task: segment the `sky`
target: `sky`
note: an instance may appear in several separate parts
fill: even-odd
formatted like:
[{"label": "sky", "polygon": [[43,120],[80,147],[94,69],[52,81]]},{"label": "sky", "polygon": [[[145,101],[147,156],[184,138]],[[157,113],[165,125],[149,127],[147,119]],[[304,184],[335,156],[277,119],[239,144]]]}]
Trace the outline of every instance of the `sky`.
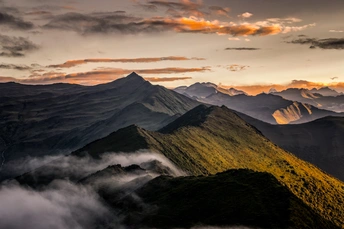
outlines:
[{"label": "sky", "polygon": [[28,0],[0,0],[0,82],[12,81],[27,84],[73,83],[87,85],[106,83],[127,75],[134,71],[154,84],[158,84],[171,88],[183,85],[190,85],[196,82],[211,82],[226,87],[235,87],[253,93],[268,90],[272,87],[279,89],[291,87],[301,87],[308,88],[328,86],[344,92],[344,0],[197,0]]}]

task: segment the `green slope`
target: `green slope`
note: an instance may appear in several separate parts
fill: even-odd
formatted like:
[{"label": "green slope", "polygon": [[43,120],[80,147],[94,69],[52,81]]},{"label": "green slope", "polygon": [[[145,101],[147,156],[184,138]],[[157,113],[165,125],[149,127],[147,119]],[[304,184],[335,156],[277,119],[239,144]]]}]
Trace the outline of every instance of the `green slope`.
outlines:
[{"label": "green slope", "polygon": [[248,124],[238,116],[225,107],[208,107],[200,105],[158,132],[147,131],[136,126],[132,126],[111,134],[107,137],[90,144],[73,153],[79,155],[87,153],[95,157],[104,152],[130,152],[141,149],[149,149],[162,153],[182,169],[193,175],[207,175],[225,171],[231,169],[247,168],[256,171],[271,173],[275,177],[293,193],[302,200],[318,214],[336,224],[344,228],[344,184],[323,172],[313,165],[302,160],[278,147],[266,138],[255,128]]},{"label": "green slope", "polygon": [[[143,201],[146,204],[158,207],[145,213],[141,223],[149,227],[168,228],[179,227],[188,228],[198,224],[218,226],[241,225],[264,228],[338,228],[320,217],[310,208],[297,198],[285,187],[280,184],[271,174],[254,172],[250,170],[230,170],[226,172],[206,177],[187,177],[175,178],[163,176],[156,178],[135,192]],[[137,217],[131,216],[131,219]]]},{"label": "green slope", "polygon": [[245,120],[256,127],[268,138],[282,148],[294,154],[298,157],[312,163],[328,173],[336,177],[342,181],[344,181],[344,143],[343,139],[344,133],[344,117],[327,117],[307,123],[294,125],[273,125],[265,123],[245,115],[239,114]]}]

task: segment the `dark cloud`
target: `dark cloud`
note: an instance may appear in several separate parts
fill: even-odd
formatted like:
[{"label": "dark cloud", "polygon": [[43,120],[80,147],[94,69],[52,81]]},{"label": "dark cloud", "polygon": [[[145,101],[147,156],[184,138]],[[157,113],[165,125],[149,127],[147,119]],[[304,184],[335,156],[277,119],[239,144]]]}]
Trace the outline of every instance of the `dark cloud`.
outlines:
[{"label": "dark cloud", "polygon": [[141,8],[146,11],[156,12],[158,9],[159,8],[155,5],[149,4],[139,4],[141,3],[137,4],[137,7]]},{"label": "dark cloud", "polygon": [[202,10],[203,6],[203,4],[191,2],[191,1],[184,0],[186,1],[175,2],[171,1],[155,0],[157,1],[148,1],[149,5],[153,5],[157,7],[162,7],[167,8],[167,9],[176,11],[180,15],[203,17],[209,13]]},{"label": "dark cloud", "polygon": [[289,32],[294,31],[299,31],[313,25],[314,24],[297,27],[289,27],[284,26],[282,18],[276,25],[276,21],[266,21],[260,25],[247,23],[241,24],[233,24],[225,22],[213,21],[208,21],[201,18],[193,17],[163,17],[139,18],[124,14],[98,15],[74,13],[66,13],[68,14],[59,15],[55,17],[48,23],[43,28],[70,30],[78,32],[82,34],[116,33],[127,34],[150,33],[172,31],[179,33],[195,33],[212,34],[238,36],[263,36]]},{"label": "dark cloud", "polygon": [[335,49],[340,50],[344,49],[344,38],[328,38],[324,39],[310,38],[299,38],[301,39],[297,39],[290,41],[285,42],[288,43],[295,44],[310,45],[311,50],[312,49],[316,48],[327,49]]},{"label": "dark cloud", "polygon": [[140,18],[125,15],[122,13],[115,13],[98,13],[90,14],[70,13],[59,15],[55,17],[48,23],[43,27],[49,29],[59,29],[76,31],[80,33],[108,33],[113,32],[130,34],[137,33],[146,29],[149,30],[149,28],[140,25],[137,21],[143,20]]},{"label": "dark cloud", "polygon": [[225,8],[218,6],[211,6],[210,5],[209,10],[212,12],[218,15],[226,16],[228,17],[229,15],[230,8],[229,10],[229,8]]},{"label": "dark cloud", "polygon": [[226,66],[226,69],[230,71],[235,72],[246,70],[251,66],[244,65],[232,64],[234,65],[230,65]]},{"label": "dark cloud", "polygon": [[12,29],[25,30],[33,29],[34,28],[34,24],[30,22],[24,21],[24,20],[20,18],[7,13],[3,11],[0,11],[0,25],[3,25],[8,27]]},{"label": "dark cloud", "polygon": [[251,51],[262,50],[260,48],[256,48],[244,47],[240,47],[236,48],[227,48],[224,50],[228,50],[243,51]]},{"label": "dark cloud", "polygon": [[26,38],[22,37],[15,37],[3,35],[0,34],[0,56],[9,57],[20,57],[24,56],[27,52],[30,52],[38,49],[38,46]]},{"label": "dark cloud", "polygon": [[25,65],[8,64],[7,64],[1,63],[0,65],[0,69],[10,69],[23,71],[27,70],[31,70],[32,68],[32,67]]}]

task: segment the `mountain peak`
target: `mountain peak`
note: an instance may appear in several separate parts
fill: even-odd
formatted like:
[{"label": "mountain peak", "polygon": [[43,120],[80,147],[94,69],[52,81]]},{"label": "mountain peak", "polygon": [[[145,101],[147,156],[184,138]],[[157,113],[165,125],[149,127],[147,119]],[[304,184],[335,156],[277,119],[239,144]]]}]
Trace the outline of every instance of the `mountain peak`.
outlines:
[{"label": "mountain peak", "polygon": [[159,132],[164,133],[170,133],[180,128],[191,126],[203,126],[204,123],[208,123],[210,125],[217,125],[219,121],[225,123],[232,122],[238,122],[239,117],[229,109],[225,106],[207,106],[202,104],[196,107],[185,114],[160,130]]},{"label": "mountain peak", "polygon": [[126,77],[128,79],[135,79],[144,80],[144,78],[139,75],[135,72],[133,72]]}]

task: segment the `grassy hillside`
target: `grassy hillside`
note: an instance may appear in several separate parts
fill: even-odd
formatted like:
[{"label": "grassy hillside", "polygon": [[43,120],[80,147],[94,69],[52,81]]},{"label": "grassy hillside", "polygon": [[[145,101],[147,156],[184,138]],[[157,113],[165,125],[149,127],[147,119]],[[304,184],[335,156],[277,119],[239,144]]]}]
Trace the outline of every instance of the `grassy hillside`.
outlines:
[{"label": "grassy hillside", "polygon": [[81,155],[87,153],[95,157],[104,152],[116,152],[120,151],[127,152],[145,148],[161,152],[181,168],[193,175],[208,175],[232,169],[248,168],[257,171],[270,173],[300,199],[320,215],[338,225],[344,227],[344,184],[323,172],[313,165],[302,160],[278,147],[266,138],[255,128],[248,124],[238,116],[225,107],[214,107],[198,106],[158,132],[147,131],[135,126],[120,130],[77,151],[73,154]]},{"label": "grassy hillside", "polygon": [[282,148],[294,154],[300,158],[314,164],[323,170],[343,181],[344,181],[344,144],[343,140],[344,132],[344,118],[340,117],[327,117],[307,123],[294,125],[272,125],[258,120],[243,114],[239,114],[242,118],[259,129],[265,136]]},{"label": "grassy hillside", "polygon": [[175,178],[163,176],[157,178],[151,181],[136,192],[145,203],[159,208],[144,213],[143,224],[152,227],[165,228],[167,224],[170,227],[179,227],[188,228],[197,224],[222,226],[235,225],[241,225],[264,228],[336,228],[336,226],[320,217],[310,208],[297,198],[286,188],[281,185],[271,174],[265,173],[259,173],[248,170],[230,170],[226,172],[206,177],[201,176],[197,177],[187,177]]}]

